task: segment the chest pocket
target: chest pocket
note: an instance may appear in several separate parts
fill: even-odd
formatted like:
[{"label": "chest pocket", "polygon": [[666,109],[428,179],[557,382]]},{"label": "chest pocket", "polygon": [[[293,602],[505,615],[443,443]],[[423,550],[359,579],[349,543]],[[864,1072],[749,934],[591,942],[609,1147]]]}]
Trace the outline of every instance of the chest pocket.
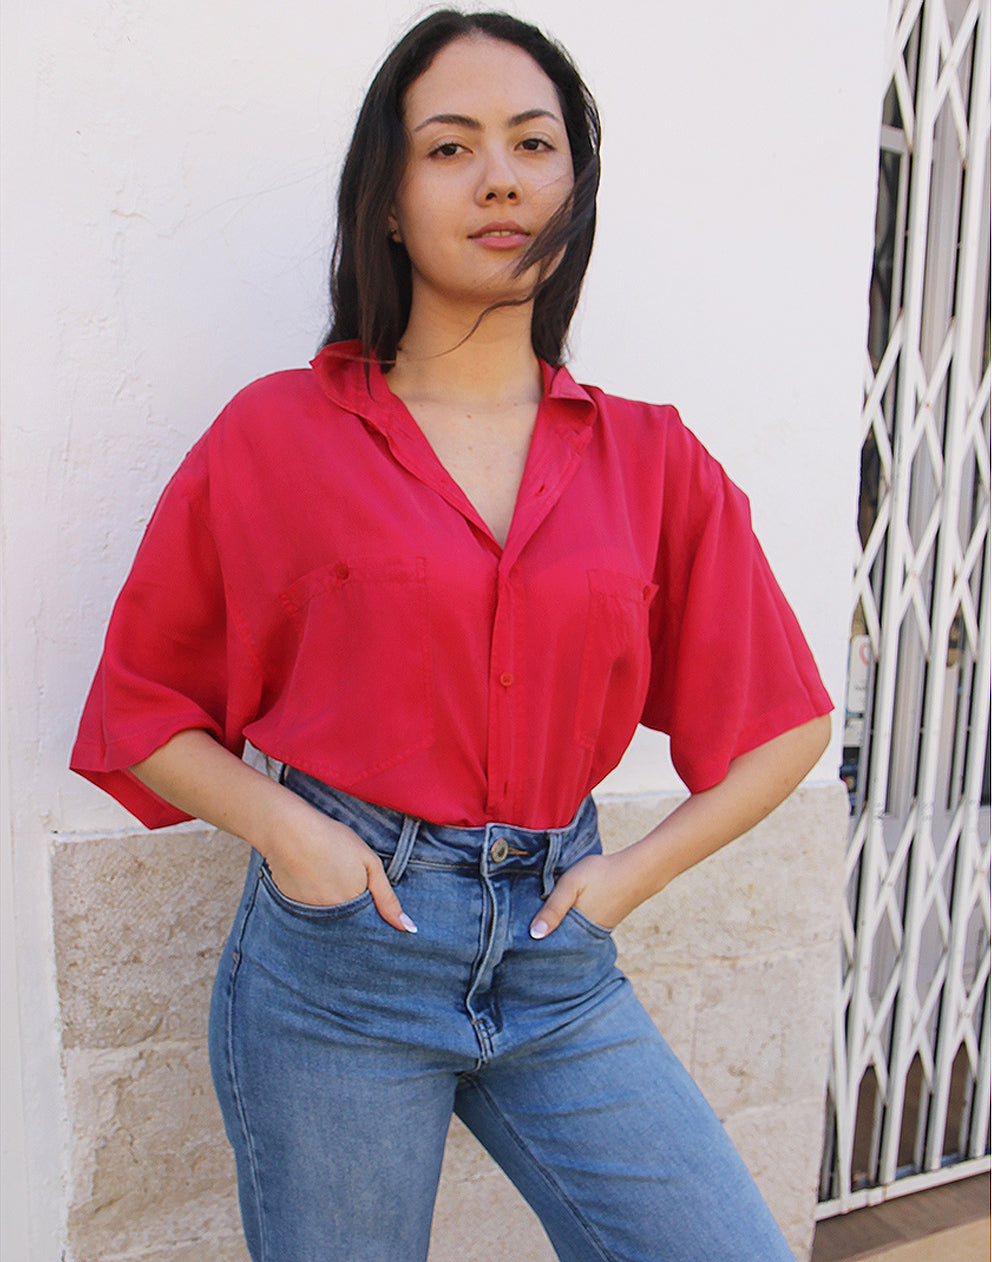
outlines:
[{"label": "chest pocket", "polygon": [[658,589],[656,585],[614,571],[592,570],[588,572],[589,588],[589,610],[584,642],[576,710],[575,737],[578,744],[596,753],[605,714],[609,711],[611,731],[628,720],[631,732],[639,719],[649,679],[651,658],[648,625],[650,604]]},{"label": "chest pocket", "polygon": [[407,558],[359,558],[342,560],[304,575],[282,594],[281,603],[296,629],[297,643],[289,692],[298,702],[283,724],[296,749],[310,745],[314,760],[341,789],[388,769],[430,745],[434,738],[434,692],[432,680],[428,590],[425,558]]}]

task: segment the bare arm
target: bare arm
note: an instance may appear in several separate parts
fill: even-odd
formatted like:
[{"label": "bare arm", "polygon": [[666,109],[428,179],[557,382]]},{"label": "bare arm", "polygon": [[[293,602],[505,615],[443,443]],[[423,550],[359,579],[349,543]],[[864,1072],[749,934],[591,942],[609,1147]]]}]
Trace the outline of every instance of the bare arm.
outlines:
[{"label": "bare arm", "polygon": [[613,928],[640,903],[666,886],[670,881],[757,824],[795,789],[828,745],[831,722],[826,715],[787,732],[732,761],[727,776],[715,787],[690,797],[642,839],[616,854],[586,857],[564,873],[530,929],[533,937],[543,937],[555,928],[573,904],[598,924]]},{"label": "bare arm", "polygon": [[132,769],[134,775],[157,794],[186,813],[247,840],[263,855],[280,890],[294,900],[315,905],[336,905],[356,898],[368,887],[381,917],[398,929],[415,932],[412,921],[405,916],[377,855],[349,827],[322,814],[293,792],[260,773],[227,750],[203,730],[183,730]]}]

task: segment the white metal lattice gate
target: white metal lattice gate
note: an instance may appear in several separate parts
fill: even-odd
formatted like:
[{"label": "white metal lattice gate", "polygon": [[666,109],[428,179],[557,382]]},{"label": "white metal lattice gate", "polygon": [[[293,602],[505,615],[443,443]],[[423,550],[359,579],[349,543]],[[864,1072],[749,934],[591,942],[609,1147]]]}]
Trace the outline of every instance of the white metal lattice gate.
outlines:
[{"label": "white metal lattice gate", "polygon": [[989,0],[891,0],[865,399],[859,532],[845,745],[845,774],[852,797],[852,829],[819,1218],[989,1168],[990,974],[989,813],[989,396]]}]

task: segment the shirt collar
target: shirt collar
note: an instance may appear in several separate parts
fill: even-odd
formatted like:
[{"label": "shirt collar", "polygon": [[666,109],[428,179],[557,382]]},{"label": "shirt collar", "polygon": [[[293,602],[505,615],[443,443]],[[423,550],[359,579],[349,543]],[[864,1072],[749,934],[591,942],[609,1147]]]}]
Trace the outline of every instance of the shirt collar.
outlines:
[{"label": "shirt collar", "polygon": [[556,368],[542,360],[541,363],[546,397],[573,401],[584,405],[581,409],[575,408],[576,418],[588,425],[592,425],[596,417],[597,407],[591,394],[585,387],[575,382],[568,369],[563,366]]},{"label": "shirt collar", "polygon": [[[389,389],[379,364],[374,358],[367,366],[358,340],[328,344],[310,363],[324,392],[335,404],[359,416],[383,432],[396,427],[407,428],[408,411]],[[568,404],[569,418],[582,427],[592,426],[596,419],[597,407],[590,393],[575,381],[567,369],[541,361],[545,400],[560,400]]]}]

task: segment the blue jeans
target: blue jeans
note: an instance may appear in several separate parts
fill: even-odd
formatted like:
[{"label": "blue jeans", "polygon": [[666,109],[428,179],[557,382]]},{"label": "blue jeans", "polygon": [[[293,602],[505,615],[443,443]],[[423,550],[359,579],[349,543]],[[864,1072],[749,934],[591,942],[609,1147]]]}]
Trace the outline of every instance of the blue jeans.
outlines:
[{"label": "blue jeans", "polygon": [[[574,909],[545,941],[531,940],[527,927],[559,873],[599,845],[595,806],[589,798],[565,829],[542,832],[494,824],[470,829],[437,826],[365,804],[288,768],[285,783],[320,809],[351,826],[379,853],[419,934],[400,933],[381,920],[368,892],[341,906],[311,907],[284,897],[256,852],[216,981],[210,1021],[211,1064],[228,1136],[235,1151],[244,1230],[253,1262],[421,1262],[427,1255],[431,1218],[449,1120],[454,1111],[480,1140],[535,1210],[562,1262],[793,1262],[791,1253],[728,1136],[617,970],[611,935]],[[493,1262],[501,1260],[498,1223],[479,1224],[493,1239]]]}]

